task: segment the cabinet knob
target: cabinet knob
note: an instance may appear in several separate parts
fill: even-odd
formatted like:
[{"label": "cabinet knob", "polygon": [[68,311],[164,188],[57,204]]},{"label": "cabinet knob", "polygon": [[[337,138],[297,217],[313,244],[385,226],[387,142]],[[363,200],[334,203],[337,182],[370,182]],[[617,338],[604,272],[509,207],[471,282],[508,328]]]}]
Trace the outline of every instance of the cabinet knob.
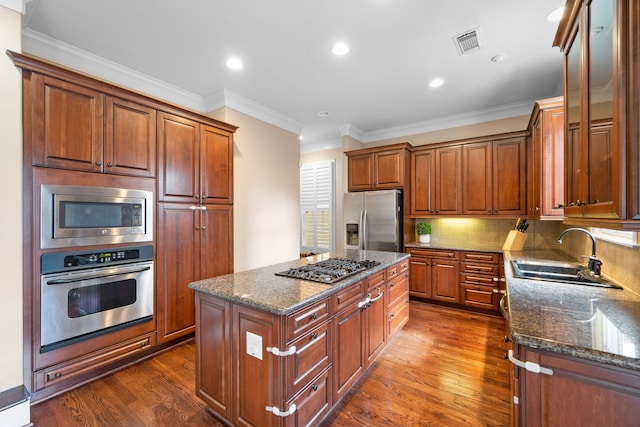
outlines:
[{"label": "cabinet knob", "polygon": [[101,162],[100,160],[96,162],[97,167],[98,166],[101,166],[102,164],[102,160]]},{"label": "cabinet knob", "polygon": [[504,361],[505,360],[509,360],[509,356],[506,352],[503,356]]},{"label": "cabinet knob", "polygon": [[311,336],[312,339],[316,339],[318,338],[318,334],[317,333],[313,333]]},{"label": "cabinet knob", "polygon": [[311,388],[314,392],[318,390],[318,385],[314,384]]},{"label": "cabinet knob", "polygon": [[200,227],[196,226],[195,228],[196,230],[200,230]]},{"label": "cabinet knob", "polygon": [[109,167],[112,167],[114,165],[112,164],[114,163],[111,162],[107,163],[108,168]]},{"label": "cabinet knob", "polygon": [[202,230],[206,230],[207,227],[206,226],[202,226],[201,230],[202,228]]},{"label": "cabinet knob", "polygon": [[511,339],[507,336],[505,335],[503,339],[504,342],[507,343],[511,342]]},{"label": "cabinet knob", "polygon": [[317,313],[313,313],[311,316],[312,321],[313,320],[316,320],[318,316],[317,317]]}]

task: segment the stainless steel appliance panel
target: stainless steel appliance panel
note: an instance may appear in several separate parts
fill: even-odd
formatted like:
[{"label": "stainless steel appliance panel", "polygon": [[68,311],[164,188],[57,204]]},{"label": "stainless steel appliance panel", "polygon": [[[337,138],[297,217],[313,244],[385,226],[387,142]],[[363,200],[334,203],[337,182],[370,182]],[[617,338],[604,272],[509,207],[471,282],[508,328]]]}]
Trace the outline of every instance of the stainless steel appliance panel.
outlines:
[{"label": "stainless steel appliance panel", "polygon": [[382,190],[357,193],[346,193],[343,200],[343,209],[345,233],[345,247],[368,250],[375,250],[397,252],[402,252],[402,193],[398,190]]}]

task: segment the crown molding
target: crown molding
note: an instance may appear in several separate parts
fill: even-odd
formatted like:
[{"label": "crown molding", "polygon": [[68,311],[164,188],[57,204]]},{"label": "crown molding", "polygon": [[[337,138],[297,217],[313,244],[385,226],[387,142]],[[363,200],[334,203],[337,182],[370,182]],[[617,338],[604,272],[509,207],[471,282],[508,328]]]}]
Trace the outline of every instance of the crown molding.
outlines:
[{"label": "crown molding", "polygon": [[26,10],[26,3],[27,3],[32,0],[0,0],[0,6],[10,9],[21,14],[24,14]]},{"label": "crown molding", "polygon": [[211,111],[223,107],[227,107],[248,115],[252,117],[296,134],[299,135],[302,133],[303,124],[289,117],[248,98],[242,96],[227,89],[223,89],[215,93],[205,97],[205,103],[206,111]]},{"label": "crown molding", "polygon": [[143,73],[138,72],[114,62],[29,29],[24,29],[23,34],[23,51],[78,70],[126,87],[151,95],[205,114],[222,107],[228,107],[250,116],[299,135],[302,131],[302,124],[278,112],[247,98],[225,89],[205,97],[189,92]]},{"label": "crown molding", "polygon": [[536,100],[532,100],[520,102],[479,110],[477,110],[456,115],[448,116],[436,119],[412,123],[405,125],[376,130],[364,133],[363,139],[359,140],[365,143],[374,142],[389,139],[398,138],[441,130],[482,123],[497,120],[525,115],[529,115]]},{"label": "crown molding", "polygon": [[341,137],[348,136],[353,138],[359,141],[363,141],[367,134],[367,133],[362,130],[351,123],[346,123],[339,127]]},{"label": "crown molding", "polygon": [[318,142],[308,143],[302,143],[300,147],[300,153],[303,154],[322,151],[331,149],[342,148],[342,142],[339,138],[334,140],[330,140]]}]

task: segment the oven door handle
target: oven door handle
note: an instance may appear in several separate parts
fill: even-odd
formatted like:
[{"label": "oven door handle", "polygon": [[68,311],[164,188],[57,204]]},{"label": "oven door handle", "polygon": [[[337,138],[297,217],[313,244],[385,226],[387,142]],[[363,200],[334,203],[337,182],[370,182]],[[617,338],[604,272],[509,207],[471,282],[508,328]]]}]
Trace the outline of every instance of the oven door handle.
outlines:
[{"label": "oven door handle", "polygon": [[52,285],[65,284],[82,281],[112,277],[127,274],[143,272],[151,269],[151,267],[146,267],[139,269],[135,269],[113,273],[102,275],[86,276],[68,279],[58,279],[50,280],[45,283],[48,285]]}]

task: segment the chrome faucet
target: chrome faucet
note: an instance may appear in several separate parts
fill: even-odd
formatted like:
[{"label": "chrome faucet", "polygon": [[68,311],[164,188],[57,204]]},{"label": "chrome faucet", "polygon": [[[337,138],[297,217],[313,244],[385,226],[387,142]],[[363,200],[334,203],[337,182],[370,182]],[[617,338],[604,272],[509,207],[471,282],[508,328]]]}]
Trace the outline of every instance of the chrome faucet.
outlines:
[{"label": "chrome faucet", "polygon": [[587,235],[591,238],[592,242],[592,254],[588,258],[588,268],[594,276],[599,277],[601,273],[601,269],[602,263],[596,256],[596,239],[594,235],[588,231],[584,229],[580,228],[570,228],[563,231],[559,236],[557,242],[562,245],[563,236],[567,233],[571,231],[578,231],[583,233]]}]

